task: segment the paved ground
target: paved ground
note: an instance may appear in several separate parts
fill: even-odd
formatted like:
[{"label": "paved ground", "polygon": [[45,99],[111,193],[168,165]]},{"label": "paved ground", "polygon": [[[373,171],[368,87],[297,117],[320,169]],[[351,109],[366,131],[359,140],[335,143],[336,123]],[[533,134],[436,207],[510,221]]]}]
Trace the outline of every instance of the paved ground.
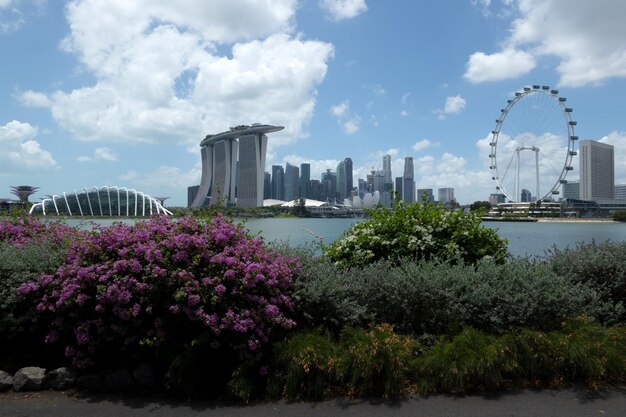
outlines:
[{"label": "paved ground", "polygon": [[496,417],[565,416],[570,417],[609,416],[626,417],[626,386],[592,392],[582,389],[531,391],[527,390],[487,396],[434,396],[426,398],[410,398],[392,402],[342,399],[319,402],[302,402],[288,403],[283,401],[256,404],[244,406],[210,402],[195,402],[189,403],[151,398],[137,398],[130,396],[88,396],[71,393],[46,392],[32,393],[0,393],[0,417],[83,417],[129,417],[133,416],[160,417],[220,416],[229,417],[271,417],[294,416],[300,417],[337,416],[371,417],[376,416],[421,416]]}]

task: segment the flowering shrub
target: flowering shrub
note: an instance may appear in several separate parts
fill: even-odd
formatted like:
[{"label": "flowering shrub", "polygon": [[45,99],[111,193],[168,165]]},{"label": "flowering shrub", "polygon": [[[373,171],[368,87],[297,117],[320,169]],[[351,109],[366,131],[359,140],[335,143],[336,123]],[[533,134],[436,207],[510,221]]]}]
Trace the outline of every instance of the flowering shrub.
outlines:
[{"label": "flowering shrub", "polygon": [[289,329],[296,323],[288,317],[293,303],[288,294],[298,264],[296,260],[283,257],[265,248],[262,239],[249,237],[243,228],[217,216],[206,224],[188,217],[174,222],[162,216],[134,225],[118,224],[100,229],[69,249],[66,262],[53,274],[44,274],[18,288],[23,297],[34,293],[38,298],[36,309],[51,318],[51,327],[45,341],[49,343],[62,342],[65,346],[65,353],[76,366],[101,365],[115,350],[128,358],[139,354],[168,352],[169,361],[191,346],[225,347],[243,354],[256,351],[268,341],[273,328]]},{"label": "flowering shrub", "polygon": [[58,222],[43,223],[32,217],[21,217],[8,221],[0,221],[0,242],[5,242],[18,247],[31,243],[36,239],[49,241],[56,244],[65,245],[79,236],[84,232]]},{"label": "flowering shrub", "polygon": [[381,208],[369,212],[370,218],[353,225],[336,241],[325,249],[325,253],[338,265],[344,267],[363,266],[381,259],[388,259],[395,261],[408,256],[416,260],[426,260],[436,258],[448,260],[460,259],[467,263],[474,263],[485,257],[493,257],[502,261],[507,255],[506,240],[500,238],[494,230],[482,227],[479,215],[474,212],[466,214],[459,210],[447,211],[440,205],[429,203],[407,205],[401,202],[392,210]]}]

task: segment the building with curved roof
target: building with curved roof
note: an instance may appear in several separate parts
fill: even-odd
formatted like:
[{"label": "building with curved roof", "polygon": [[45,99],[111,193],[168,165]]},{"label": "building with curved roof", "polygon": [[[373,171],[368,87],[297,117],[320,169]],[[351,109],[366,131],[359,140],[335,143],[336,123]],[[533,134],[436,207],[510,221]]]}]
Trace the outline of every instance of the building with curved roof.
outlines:
[{"label": "building with curved roof", "polygon": [[30,210],[30,214],[37,213],[45,215],[51,214],[73,216],[121,216],[125,217],[148,216],[157,214],[172,215],[158,200],[142,192],[124,187],[112,186],[101,186],[81,191],[65,192],[59,195],[52,195],[33,205]]},{"label": "building with curved roof", "polygon": [[228,131],[213,135],[208,135],[200,142],[202,167],[201,182],[189,207],[194,208],[199,208],[209,204],[236,205],[243,208],[263,207],[264,185],[264,174],[267,143],[267,133],[276,132],[282,130],[284,126],[275,126],[256,123],[250,126],[244,125],[233,127]]}]

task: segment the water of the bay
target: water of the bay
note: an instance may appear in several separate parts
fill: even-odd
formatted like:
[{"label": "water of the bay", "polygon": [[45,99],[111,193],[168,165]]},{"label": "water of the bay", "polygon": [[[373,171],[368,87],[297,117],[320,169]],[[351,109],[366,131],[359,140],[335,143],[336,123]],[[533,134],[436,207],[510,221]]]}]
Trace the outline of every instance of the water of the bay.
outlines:
[{"label": "water of the bay", "polygon": [[[626,241],[626,223],[601,222],[484,222],[482,226],[493,228],[497,231],[498,235],[508,240],[508,246],[510,253],[514,256],[542,256],[552,247],[563,249],[567,247],[575,247],[578,242],[622,241]],[[267,240],[287,241],[294,245],[317,242],[321,241],[325,244],[329,244],[335,240],[351,225],[361,219],[276,218],[266,218],[264,219],[252,219],[245,222],[245,226],[253,233],[258,233]]]},{"label": "water of the bay", "polygon": [[[626,223],[600,222],[537,222],[531,223],[509,222],[484,222],[483,226],[495,229],[500,236],[507,239],[510,253],[514,256],[542,256],[552,247],[563,249],[567,247],[575,247],[578,242],[602,242],[607,240],[614,241],[626,241]],[[256,219],[238,220],[253,234],[258,234],[268,241],[284,241],[292,245],[312,244],[320,242],[330,244],[354,223],[363,220],[352,218],[331,218],[327,219],[313,218],[260,218]],[[134,223],[132,219],[100,219],[92,222],[106,226],[119,221]],[[84,227],[90,227],[88,222],[78,219],[67,219],[66,223],[73,226]]]}]

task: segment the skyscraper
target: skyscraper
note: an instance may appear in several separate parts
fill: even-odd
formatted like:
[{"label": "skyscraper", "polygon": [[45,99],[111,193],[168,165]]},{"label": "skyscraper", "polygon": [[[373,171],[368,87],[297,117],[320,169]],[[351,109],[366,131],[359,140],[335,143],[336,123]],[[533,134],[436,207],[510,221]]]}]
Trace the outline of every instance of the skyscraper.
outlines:
[{"label": "skyscraper", "polygon": [[271,199],[271,175],[268,171],[264,172],[264,193],[263,198],[266,199]]},{"label": "skyscraper", "polygon": [[310,163],[302,163],[300,166],[300,197],[305,198],[312,198],[310,190],[311,187],[310,182],[311,178],[310,177]]},{"label": "skyscraper", "polygon": [[382,194],[385,190],[385,175],[384,171],[372,171],[373,181],[373,192],[378,191]]},{"label": "skyscraper", "polygon": [[413,157],[405,157],[404,171],[403,180],[403,199],[406,203],[410,204],[415,202],[415,191],[414,174]]},{"label": "skyscraper", "polygon": [[241,207],[260,207],[263,202],[264,172],[267,142],[266,134],[282,130],[285,127],[258,124],[256,123],[250,126],[244,125],[233,127],[228,131],[213,135],[208,135],[200,142],[202,167],[201,182],[190,207],[199,208],[209,203],[225,205],[236,202]]},{"label": "skyscraper", "polygon": [[337,192],[338,196],[342,201],[346,196],[346,179],[345,160],[339,162],[336,169],[337,187]]},{"label": "skyscraper", "polygon": [[492,206],[496,206],[501,203],[505,203],[506,201],[506,197],[504,194],[500,193],[493,193],[495,194],[490,194],[489,198],[489,202]]},{"label": "skyscraper", "polygon": [[345,198],[349,198],[354,187],[353,180],[353,164],[351,158],[347,157],[344,161],[345,178]]},{"label": "skyscraper", "polygon": [[454,192],[454,188],[439,188],[438,191],[438,201],[443,204],[447,204],[452,202],[455,201]]},{"label": "skyscraper", "polygon": [[359,178],[358,181],[358,194],[361,199],[363,199],[366,192],[367,193],[368,192],[367,185],[367,181],[361,178]]},{"label": "skyscraper", "polygon": [[626,184],[616,184],[614,188],[614,199],[622,200],[626,200]]},{"label": "skyscraper", "polygon": [[418,189],[417,192],[417,202],[421,203],[424,199],[428,202],[433,203],[434,201],[433,189],[429,188],[430,189]]},{"label": "skyscraper", "polygon": [[330,169],[327,169],[326,173],[322,173],[321,179],[322,185],[321,183],[322,191],[322,199],[326,200],[327,199],[334,201],[337,196],[337,174]]},{"label": "skyscraper", "polygon": [[272,174],[271,185],[272,189],[271,198],[278,200],[284,200],[284,168],[280,165],[272,165]]},{"label": "skyscraper", "polygon": [[567,199],[580,199],[580,181],[569,181],[562,185],[562,198]]},{"label": "skyscraper", "polygon": [[532,196],[530,191],[526,189],[522,189],[521,192],[521,197],[520,201],[523,202],[531,202],[532,200]]},{"label": "skyscraper", "polygon": [[403,194],[403,177],[396,177],[395,180],[395,189],[396,195],[400,198],[402,198]]},{"label": "skyscraper", "polygon": [[389,183],[393,182],[392,178],[391,165],[391,157],[389,154],[385,154],[382,158],[383,158],[383,171],[385,174],[385,182]]},{"label": "skyscraper", "polygon": [[287,162],[285,172],[285,178],[284,182],[285,186],[285,200],[290,201],[294,200],[299,197],[299,189],[300,183],[299,172],[299,168]]},{"label": "skyscraper", "polygon": [[600,198],[612,199],[614,190],[614,149],[613,145],[606,144],[591,140],[584,140],[580,142],[580,198],[583,200],[592,200]]}]

